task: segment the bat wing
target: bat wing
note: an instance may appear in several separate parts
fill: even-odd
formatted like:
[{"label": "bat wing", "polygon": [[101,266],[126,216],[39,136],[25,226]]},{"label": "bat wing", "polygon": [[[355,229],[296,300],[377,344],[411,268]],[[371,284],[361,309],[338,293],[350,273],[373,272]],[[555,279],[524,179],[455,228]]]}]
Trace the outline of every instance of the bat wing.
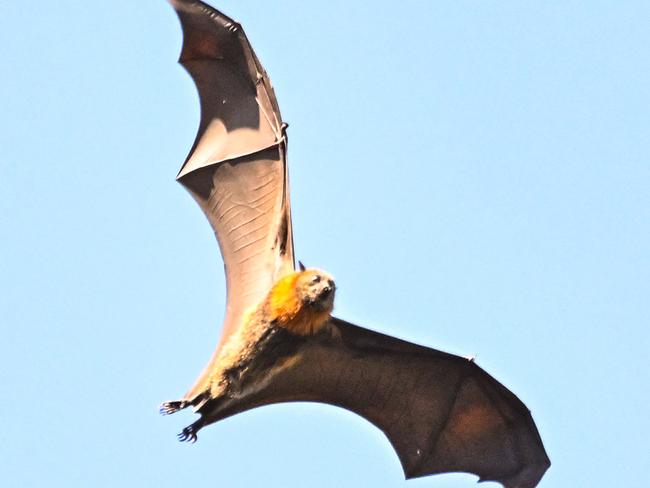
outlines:
[{"label": "bat wing", "polygon": [[481,481],[496,481],[508,488],[534,488],[551,464],[529,410],[514,394],[470,360],[400,340],[332,318],[332,324],[339,339],[320,339],[307,342],[289,365],[275,375],[265,388],[250,396],[247,401],[223,410],[218,417],[223,418],[256,406],[291,401],[311,401],[331,404],[353,411],[371,422],[385,433],[397,453],[407,479],[446,472],[466,472],[478,475]]},{"label": "bat wing", "polygon": [[[177,178],[190,192],[206,215],[217,236],[225,266],[227,290],[227,305],[220,345],[241,324],[244,314],[259,303],[277,279],[294,270],[294,264],[286,154],[287,143],[285,129],[270,80],[253,51],[241,26],[223,14],[200,1],[188,0],[170,0],[180,19],[183,32],[183,45],[179,61],[191,75],[196,85],[200,99],[201,118],[195,142]],[[187,397],[200,390],[204,378],[216,356],[217,351]]]}]

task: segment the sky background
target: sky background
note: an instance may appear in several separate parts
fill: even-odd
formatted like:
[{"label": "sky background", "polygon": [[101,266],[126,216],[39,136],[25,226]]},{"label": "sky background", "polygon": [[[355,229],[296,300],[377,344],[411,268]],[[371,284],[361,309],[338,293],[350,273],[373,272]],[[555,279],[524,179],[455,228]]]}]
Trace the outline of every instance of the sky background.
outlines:
[{"label": "sky background", "polygon": [[[333,273],[338,282],[336,313],[344,319],[419,343],[470,357],[519,395],[531,410],[553,464],[540,488],[647,485],[650,387],[650,39],[648,2],[346,2],[224,0],[216,6],[241,22],[274,84],[284,119],[290,123],[290,173],[297,258]],[[176,62],[181,44],[180,25],[171,7],[163,0],[92,2],[61,0],[54,2],[0,2],[0,328],[0,485],[8,487],[142,487],[146,486],[319,487],[346,486],[460,488],[474,486],[475,477],[458,473],[404,482],[399,462],[381,431],[352,413],[319,404],[290,404],[254,410],[206,428],[195,445],[179,444],[174,435],[195,418],[190,411],[162,419],[156,412],[159,402],[181,396],[199,373],[217,341],[225,296],[222,264],[211,229],[195,202],[174,179],[193,141],[199,118],[197,93],[189,76]]]}]

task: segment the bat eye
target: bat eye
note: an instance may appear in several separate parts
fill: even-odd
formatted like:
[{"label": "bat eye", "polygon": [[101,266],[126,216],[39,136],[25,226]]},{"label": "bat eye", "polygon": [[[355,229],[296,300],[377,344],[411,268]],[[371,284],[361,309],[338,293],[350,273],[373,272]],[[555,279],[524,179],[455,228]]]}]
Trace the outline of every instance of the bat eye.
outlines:
[{"label": "bat eye", "polygon": [[318,275],[316,275],[312,277],[311,282],[313,284],[319,283],[321,281],[321,277]]}]

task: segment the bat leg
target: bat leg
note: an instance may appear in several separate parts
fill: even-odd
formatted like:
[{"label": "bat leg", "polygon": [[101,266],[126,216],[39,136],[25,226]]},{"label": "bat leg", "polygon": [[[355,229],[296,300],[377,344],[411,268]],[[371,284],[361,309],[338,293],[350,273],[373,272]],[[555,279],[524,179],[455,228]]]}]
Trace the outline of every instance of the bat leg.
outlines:
[{"label": "bat leg", "polygon": [[192,403],[185,400],[181,400],[177,401],[169,401],[165,402],[160,405],[159,411],[161,415],[170,415],[190,406]]},{"label": "bat leg", "polygon": [[197,440],[197,434],[200,429],[205,425],[203,418],[200,419],[188,426],[183,429],[177,436],[180,442],[184,442],[195,443]]}]

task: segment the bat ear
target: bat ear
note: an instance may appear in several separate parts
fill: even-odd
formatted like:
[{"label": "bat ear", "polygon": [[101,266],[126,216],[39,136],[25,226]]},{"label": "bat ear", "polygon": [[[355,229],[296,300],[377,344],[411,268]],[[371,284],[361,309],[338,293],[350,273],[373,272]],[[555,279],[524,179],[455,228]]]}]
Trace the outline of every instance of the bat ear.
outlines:
[{"label": "bat ear", "polygon": [[298,262],[300,271],[305,271],[306,269],[305,265],[300,261]]}]

